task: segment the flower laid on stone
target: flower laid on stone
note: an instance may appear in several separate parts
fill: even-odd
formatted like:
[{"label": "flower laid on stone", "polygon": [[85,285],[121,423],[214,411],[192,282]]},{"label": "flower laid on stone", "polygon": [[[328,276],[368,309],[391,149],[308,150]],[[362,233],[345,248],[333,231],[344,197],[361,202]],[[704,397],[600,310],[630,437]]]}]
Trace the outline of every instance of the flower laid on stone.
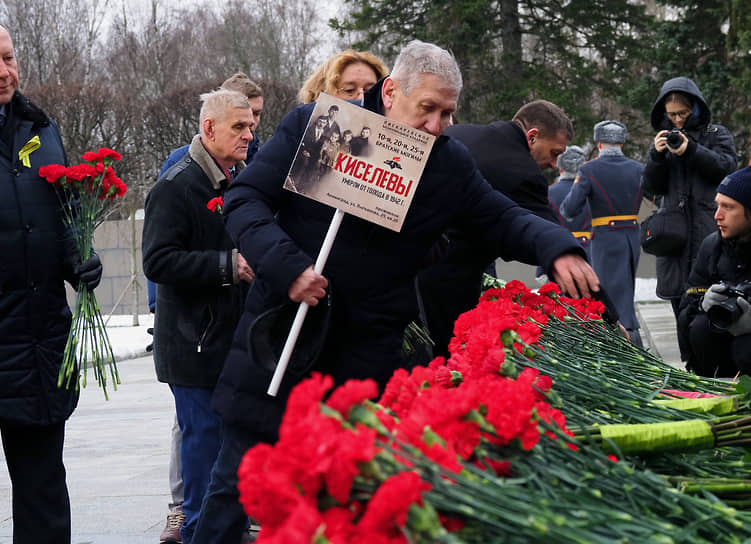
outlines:
[{"label": "flower laid on stone", "polygon": [[[639,458],[611,456],[587,435],[572,432],[555,378],[533,367],[539,357],[565,381],[570,366],[588,368],[593,396],[588,403],[607,413],[604,420],[617,421],[663,416],[663,421],[681,410],[650,402],[671,379],[644,383],[643,409],[621,409],[633,402],[628,393],[622,401],[610,375],[609,399],[599,399],[597,362],[569,360],[557,354],[553,360],[549,330],[559,327],[580,343],[619,338],[621,333],[603,323],[599,302],[563,298],[553,285],[535,293],[512,281],[505,288],[486,293],[476,308],[457,319],[449,360],[435,359],[428,366],[396,371],[376,404],[377,388],[373,381],[349,381],[334,390],[332,378],[315,373],[291,392],[276,445],[260,444],[248,450],[238,471],[240,499],[247,513],[263,526],[256,543],[369,544],[527,542],[566,543],[658,542],[671,543],[741,542],[751,537],[751,515],[730,507],[704,489],[738,488],[738,482],[721,485],[716,480],[691,478],[678,482],[642,466]],[[613,348],[647,367],[654,365],[649,357],[614,339]],[[725,445],[739,429],[730,424],[715,426]],[[714,382],[698,384],[680,376],[675,382],[709,389]],[[578,425],[585,420],[584,411],[574,411]],[[698,415],[687,411],[677,426]],[[673,387],[666,396],[673,399],[683,392]],[[581,391],[577,398],[585,400],[587,391]]]}]

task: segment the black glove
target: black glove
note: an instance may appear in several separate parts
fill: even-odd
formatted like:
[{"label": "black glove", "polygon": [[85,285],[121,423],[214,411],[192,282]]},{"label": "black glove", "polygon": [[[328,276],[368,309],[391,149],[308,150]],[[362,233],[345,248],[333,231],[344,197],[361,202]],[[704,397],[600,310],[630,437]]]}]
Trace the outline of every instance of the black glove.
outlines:
[{"label": "black glove", "polygon": [[83,282],[91,292],[99,285],[101,279],[103,268],[100,260],[98,256],[95,252],[92,252],[91,256],[84,262],[74,266],[73,273],[79,282]]}]

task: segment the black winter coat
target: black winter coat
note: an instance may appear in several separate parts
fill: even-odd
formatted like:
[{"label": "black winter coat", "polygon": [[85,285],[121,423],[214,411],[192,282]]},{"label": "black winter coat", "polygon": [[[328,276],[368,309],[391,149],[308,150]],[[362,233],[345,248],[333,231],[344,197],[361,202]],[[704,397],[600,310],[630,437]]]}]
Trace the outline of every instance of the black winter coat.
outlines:
[{"label": "black winter coat", "polygon": [[[349,379],[374,378],[382,387],[396,369],[402,367],[401,346],[405,326],[418,315],[413,280],[428,250],[450,225],[465,230],[504,258],[543,263],[548,268],[561,253],[584,253],[568,231],[532,215],[492,188],[480,174],[465,147],[444,135],[436,140],[402,228],[398,233],[350,215],[344,217],[323,273],[329,280],[334,296],[329,338],[313,370],[331,374],[337,384]],[[315,260],[335,210],[281,188],[315,105],[307,104],[290,111],[250,165],[228,189],[225,202],[226,226],[238,247],[256,273],[240,323],[213,398],[213,406],[229,424],[244,426],[255,432],[276,432],[289,391],[296,381],[286,374],[277,398],[265,394],[272,375],[250,356],[247,347],[247,332],[256,315],[286,299],[289,286]],[[382,111],[379,83],[365,97],[365,107],[376,112]]]},{"label": "black winter coat", "polygon": [[[0,422],[27,425],[51,425],[68,419],[77,404],[78,392],[74,389],[57,388],[57,380],[71,321],[71,314],[67,304],[64,278],[71,279],[71,269],[79,258],[74,243],[62,219],[59,200],[52,186],[38,175],[39,167],[50,164],[68,164],[57,126],[39,109],[17,91],[7,108],[11,113],[2,132],[12,137],[12,146],[0,141]],[[41,147],[29,155],[30,167],[23,166],[18,156],[19,151],[33,136],[39,136]]]},{"label": "black winter coat", "polygon": [[159,381],[180,386],[213,387],[222,368],[234,330],[242,310],[245,292],[245,283],[235,283],[233,257],[234,245],[226,231],[220,211],[211,212],[206,206],[210,200],[223,194],[219,180],[226,182],[224,175],[205,150],[196,136],[187,155],[165,172],[150,191],[146,201],[142,248],[144,272],[148,279],[157,284],[156,308],[154,331],[154,361]]},{"label": "black winter coat", "polygon": [[724,240],[716,230],[703,240],[687,281],[687,288],[682,297],[678,321],[678,336],[680,345],[686,349],[685,353],[689,353],[688,329],[696,314],[702,312],[701,303],[704,292],[712,285],[723,281],[731,285],[737,285],[743,282],[751,281],[751,242],[743,242],[736,240]]},{"label": "black winter coat", "polygon": [[554,222],[558,221],[549,201],[548,194],[548,181],[530,153],[528,144],[523,131],[518,125],[509,121],[498,121],[488,124],[459,124],[447,127],[445,134],[462,142],[470,151],[481,173],[490,184],[520,206],[543,218]]},{"label": "black winter coat", "polygon": [[676,208],[684,201],[689,227],[688,240],[680,256],[657,257],[657,295],[664,299],[680,298],[685,288],[687,278],[703,239],[715,229],[714,214],[715,210],[714,195],[719,182],[736,169],[736,154],[732,134],[723,126],[710,123],[710,110],[697,86],[691,79],[677,76],[664,84],[651,112],[651,124],[655,131],[671,129],[673,125],[665,113],[664,99],[669,92],[680,91],[691,96],[694,104],[693,113],[687,120],[684,129],[690,141],[686,151],[681,157],[667,151],[659,154],[652,143],[648,152],[643,178],[644,196],[659,198],[661,207]]}]

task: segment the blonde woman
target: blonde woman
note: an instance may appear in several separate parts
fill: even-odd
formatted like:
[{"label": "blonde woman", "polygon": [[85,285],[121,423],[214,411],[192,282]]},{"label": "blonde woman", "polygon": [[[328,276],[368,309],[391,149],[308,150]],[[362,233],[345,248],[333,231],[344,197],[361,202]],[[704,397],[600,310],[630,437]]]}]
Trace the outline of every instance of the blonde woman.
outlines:
[{"label": "blonde woman", "polygon": [[388,74],[389,70],[381,59],[369,52],[360,52],[348,49],[331,57],[320,65],[304,84],[298,94],[299,100],[303,103],[315,102],[322,91],[335,97],[347,100],[362,99],[364,93],[374,85],[379,80]]}]

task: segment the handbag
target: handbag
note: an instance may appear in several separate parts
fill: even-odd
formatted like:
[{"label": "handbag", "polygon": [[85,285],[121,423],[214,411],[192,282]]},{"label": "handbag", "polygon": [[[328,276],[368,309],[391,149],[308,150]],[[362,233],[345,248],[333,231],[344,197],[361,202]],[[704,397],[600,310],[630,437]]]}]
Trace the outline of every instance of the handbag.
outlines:
[{"label": "handbag", "polygon": [[647,253],[658,256],[673,256],[680,255],[688,239],[688,222],[684,204],[682,201],[677,208],[660,208],[641,224],[641,247]]}]

